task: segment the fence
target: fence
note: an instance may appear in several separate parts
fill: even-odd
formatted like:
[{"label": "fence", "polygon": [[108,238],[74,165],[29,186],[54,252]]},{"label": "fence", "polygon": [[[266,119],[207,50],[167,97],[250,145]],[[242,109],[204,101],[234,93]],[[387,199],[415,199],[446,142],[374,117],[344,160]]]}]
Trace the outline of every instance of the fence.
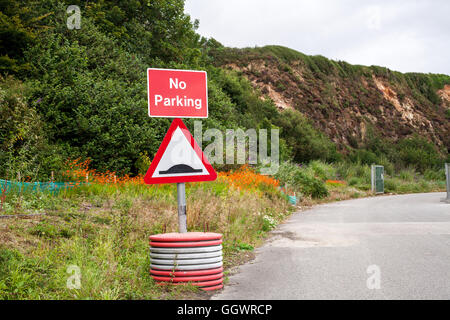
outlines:
[{"label": "fence", "polygon": [[36,192],[41,191],[58,192],[62,189],[69,189],[86,183],[78,182],[19,182],[11,181],[0,179],[0,187],[1,191],[6,190],[6,192],[10,191],[27,192]]}]

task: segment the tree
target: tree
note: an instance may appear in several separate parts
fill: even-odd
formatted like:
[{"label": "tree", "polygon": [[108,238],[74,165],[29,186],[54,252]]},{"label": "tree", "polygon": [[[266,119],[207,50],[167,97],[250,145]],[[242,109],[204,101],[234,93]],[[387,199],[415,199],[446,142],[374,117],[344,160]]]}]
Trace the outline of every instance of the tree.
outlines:
[{"label": "tree", "polygon": [[23,6],[20,2],[9,0],[0,0],[0,73],[4,74],[9,73],[17,74],[29,70],[30,66],[28,62],[24,60],[23,53],[25,49],[34,43],[38,34],[47,28],[43,21],[52,13],[48,13],[37,16],[33,10],[35,2],[30,2],[27,6]]}]

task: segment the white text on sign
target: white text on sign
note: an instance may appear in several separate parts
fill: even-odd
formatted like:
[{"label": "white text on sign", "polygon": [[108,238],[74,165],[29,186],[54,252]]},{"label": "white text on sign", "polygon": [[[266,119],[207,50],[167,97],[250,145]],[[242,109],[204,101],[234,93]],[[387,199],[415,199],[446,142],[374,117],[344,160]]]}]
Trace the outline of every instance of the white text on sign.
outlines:
[{"label": "white text on sign", "polygon": [[148,90],[149,116],[153,117],[198,118],[208,118],[208,101],[207,78],[206,72],[202,71],[177,70],[169,69],[156,69],[148,68]]},{"label": "white text on sign", "polygon": [[[181,97],[177,95],[177,96],[170,98],[165,98],[161,95],[155,95],[155,103],[156,107],[160,103],[167,107],[193,107],[198,110],[202,108],[202,99],[197,99],[188,98],[185,96]],[[179,81],[176,77],[175,81],[173,78],[169,78],[169,85],[170,89],[182,89],[182,90],[186,89],[186,83],[183,81]]]}]

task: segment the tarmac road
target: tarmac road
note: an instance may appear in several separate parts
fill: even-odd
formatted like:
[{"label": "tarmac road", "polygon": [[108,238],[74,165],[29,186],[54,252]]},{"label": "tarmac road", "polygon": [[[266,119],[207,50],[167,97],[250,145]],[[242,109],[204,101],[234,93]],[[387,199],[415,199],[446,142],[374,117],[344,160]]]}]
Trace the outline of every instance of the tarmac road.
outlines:
[{"label": "tarmac road", "polygon": [[230,277],[224,289],[211,298],[236,300],[247,299],[404,299],[450,299],[450,204],[439,202],[445,193],[431,193],[395,196],[382,196],[331,203],[317,206],[309,210],[296,213],[285,223],[275,230],[267,243],[256,251],[256,260],[240,267],[238,272]]}]

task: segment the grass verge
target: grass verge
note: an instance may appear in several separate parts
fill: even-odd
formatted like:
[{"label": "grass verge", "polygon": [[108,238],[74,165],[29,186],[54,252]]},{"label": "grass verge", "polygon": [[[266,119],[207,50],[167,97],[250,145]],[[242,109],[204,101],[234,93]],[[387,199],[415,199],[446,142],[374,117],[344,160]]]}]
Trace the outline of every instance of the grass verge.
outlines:
[{"label": "grass verge", "polygon": [[[193,287],[162,287],[157,285],[149,275],[150,262],[148,236],[164,232],[173,232],[177,230],[177,216],[176,187],[172,185],[149,186],[138,183],[136,179],[119,183],[93,183],[53,194],[46,192],[27,193],[9,192],[3,196],[0,215],[42,214],[28,218],[0,219],[0,299],[157,299],[208,298],[210,294],[203,293]],[[370,167],[363,165],[348,166],[344,164],[331,165],[315,161],[306,166],[283,164],[277,176],[277,181],[269,177],[262,177],[246,167],[238,171],[220,174],[216,182],[186,184],[189,231],[214,231],[224,234],[224,266],[227,271],[253,257],[252,249],[262,244],[268,233],[294,211],[319,203],[370,196]],[[439,172],[420,175],[409,168],[386,178],[386,191],[397,193],[442,191],[445,185]],[[297,207],[290,206],[286,195],[295,192],[300,201]],[[70,288],[78,271],[80,278],[80,287],[76,289]],[[278,187],[279,183],[285,187],[283,194]]]}]

